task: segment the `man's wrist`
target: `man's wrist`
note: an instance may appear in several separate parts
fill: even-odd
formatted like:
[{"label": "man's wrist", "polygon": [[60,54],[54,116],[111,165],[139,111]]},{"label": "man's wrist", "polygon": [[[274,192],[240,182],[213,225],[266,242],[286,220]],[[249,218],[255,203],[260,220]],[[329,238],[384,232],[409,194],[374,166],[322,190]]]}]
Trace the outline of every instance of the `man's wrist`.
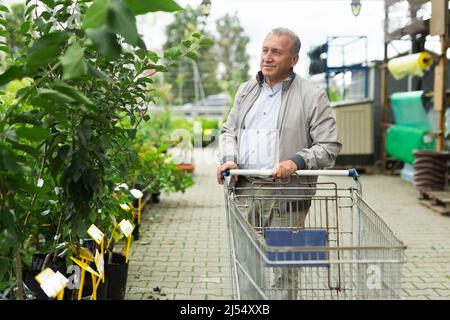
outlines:
[{"label": "man's wrist", "polygon": [[231,161],[237,163],[236,158],[237,157],[231,156],[227,156],[223,157],[220,161],[220,163],[221,165],[227,162]]},{"label": "man's wrist", "polygon": [[289,159],[289,160],[293,161],[296,165],[297,166],[297,170],[303,170],[307,168],[306,163],[306,162],[302,156],[298,154],[295,154],[294,156]]}]

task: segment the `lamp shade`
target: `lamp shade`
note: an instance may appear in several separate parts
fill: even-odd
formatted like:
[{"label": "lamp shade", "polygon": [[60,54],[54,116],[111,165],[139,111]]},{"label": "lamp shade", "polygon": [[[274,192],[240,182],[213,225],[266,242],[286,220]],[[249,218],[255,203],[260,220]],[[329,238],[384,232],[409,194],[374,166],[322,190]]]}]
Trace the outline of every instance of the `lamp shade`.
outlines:
[{"label": "lamp shade", "polygon": [[210,13],[211,3],[211,1],[209,0],[202,0],[201,6],[201,10],[202,14],[206,17],[208,17]]},{"label": "lamp shade", "polygon": [[358,16],[360,14],[361,8],[361,4],[360,0],[352,0],[351,2],[351,6],[352,12],[354,16]]}]

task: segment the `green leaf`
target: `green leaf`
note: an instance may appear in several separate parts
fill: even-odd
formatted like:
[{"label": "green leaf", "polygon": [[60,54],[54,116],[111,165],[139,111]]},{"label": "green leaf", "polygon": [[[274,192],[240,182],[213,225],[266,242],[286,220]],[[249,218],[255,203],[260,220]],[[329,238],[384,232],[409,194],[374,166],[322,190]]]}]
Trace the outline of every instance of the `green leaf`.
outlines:
[{"label": "green leaf", "polygon": [[32,11],[37,7],[39,7],[35,4],[34,4],[30,6],[26,9],[25,16],[28,16],[31,12]]},{"label": "green leaf", "polygon": [[112,32],[122,35],[126,42],[134,46],[137,46],[139,38],[136,26],[136,20],[134,15],[132,11],[129,7],[119,0],[111,0],[109,13],[108,14],[108,26]]},{"label": "green leaf", "polygon": [[88,98],[80,92],[75,89],[75,88],[68,85],[62,82],[56,82],[52,84],[51,85],[52,88],[69,97],[82,104],[84,104],[90,106],[95,106],[93,102]]},{"label": "green leaf", "polygon": [[4,26],[4,27],[8,27],[9,25],[7,21],[1,18],[0,19],[0,24]]},{"label": "green leaf", "polygon": [[157,0],[125,0],[125,1],[133,11],[135,15],[146,14],[144,13],[151,12],[161,11],[168,12],[172,12],[182,10],[184,9],[178,5],[175,1],[171,0],[163,0],[165,1]]},{"label": "green leaf", "polygon": [[27,140],[34,141],[40,141],[51,138],[51,135],[48,129],[40,127],[18,127],[16,131],[19,137],[29,139]]},{"label": "green leaf", "polygon": [[35,114],[34,114],[30,112],[24,112],[22,113],[14,114],[10,116],[7,122],[10,125],[17,123],[23,123],[34,124],[38,124],[38,119]]},{"label": "green leaf", "polygon": [[187,49],[188,48],[192,45],[192,41],[188,40],[183,40],[185,41],[182,41],[183,47],[184,45]]},{"label": "green leaf", "polygon": [[21,26],[20,30],[22,33],[26,33],[29,30],[31,23],[30,21],[25,21]]},{"label": "green leaf", "polygon": [[187,57],[196,62],[198,62],[198,56],[193,52],[188,52],[186,55]]},{"label": "green leaf", "polygon": [[199,45],[208,46],[214,45],[214,41],[208,38],[203,38],[205,39],[200,40]]},{"label": "green leaf", "polygon": [[6,46],[0,46],[0,51],[2,51],[8,54],[9,52],[9,48]]},{"label": "green leaf", "polygon": [[68,33],[60,31],[56,31],[45,35],[36,41],[33,45],[28,52],[28,56],[26,69],[32,71],[30,70],[35,70],[42,66],[47,64],[54,60],[61,52],[61,48],[64,42],[68,39],[69,35]]},{"label": "green leaf", "polygon": [[95,29],[100,27],[106,23],[107,19],[110,0],[94,0],[93,4],[89,7],[84,16],[83,21],[83,28],[86,29],[90,28]]},{"label": "green leaf", "polygon": [[139,78],[137,81],[137,83],[151,83],[155,82],[151,79],[144,76],[144,77]]},{"label": "green leaf", "polygon": [[193,32],[192,37],[199,39],[200,39],[201,36],[200,33],[194,33]]},{"label": "green leaf", "polygon": [[153,63],[157,63],[159,60],[159,56],[155,53],[153,51],[149,51],[147,52],[148,56]]},{"label": "green leaf", "polygon": [[128,135],[130,139],[134,139],[136,136],[137,130],[135,129],[132,129],[128,130]]},{"label": "green leaf", "polygon": [[120,45],[117,40],[117,36],[114,33],[110,32],[106,26],[104,26],[98,29],[89,29],[85,32],[92,41],[94,46],[98,51],[102,55],[113,59],[117,59],[120,55],[122,49]]},{"label": "green leaf", "polygon": [[165,51],[164,53],[164,57],[167,58],[174,60],[176,60],[180,57],[182,53],[180,49],[176,47],[172,48],[170,48]]},{"label": "green leaf", "polygon": [[33,157],[36,158],[38,158],[40,155],[39,151],[32,147],[28,145],[20,144],[14,144],[13,146],[15,150],[20,150],[27,153]]},{"label": "green leaf", "polygon": [[63,79],[71,79],[86,75],[88,71],[86,63],[84,59],[84,50],[78,42],[74,42],[68,49],[63,57],[60,58],[63,70]]},{"label": "green leaf", "polygon": [[0,86],[1,86],[15,79],[19,79],[32,74],[31,73],[31,72],[26,71],[23,66],[12,66],[2,74],[0,76]]},{"label": "green leaf", "polygon": [[16,142],[18,141],[18,139],[16,131],[12,129],[7,130],[4,134],[4,135],[9,141]]},{"label": "green leaf", "polygon": [[8,32],[4,30],[0,29],[0,37],[7,37],[8,36]]},{"label": "green leaf", "polygon": [[0,5],[0,11],[9,12],[9,10],[6,6],[2,5]]},{"label": "green leaf", "polygon": [[112,82],[112,79],[110,78],[102,71],[89,64],[88,65],[88,74],[94,78],[101,80],[105,80],[109,82]]},{"label": "green leaf", "polygon": [[50,12],[46,11],[44,11],[40,16],[43,17],[47,22],[52,16],[52,14]]},{"label": "green leaf", "polygon": [[75,101],[75,100],[65,94],[59,92],[55,90],[47,89],[39,89],[37,97],[38,97],[53,101],[53,102],[62,103],[71,103]]}]

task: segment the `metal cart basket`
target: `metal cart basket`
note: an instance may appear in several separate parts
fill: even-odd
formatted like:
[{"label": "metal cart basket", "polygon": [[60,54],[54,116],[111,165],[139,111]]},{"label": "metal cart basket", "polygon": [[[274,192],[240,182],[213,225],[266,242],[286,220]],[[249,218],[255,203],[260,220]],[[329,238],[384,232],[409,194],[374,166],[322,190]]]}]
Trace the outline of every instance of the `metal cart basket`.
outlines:
[{"label": "metal cart basket", "polygon": [[224,190],[229,232],[232,288],[233,299],[400,299],[401,269],[405,259],[404,252],[406,247],[362,197],[361,185],[356,170],[300,170],[290,179],[302,179],[297,176],[352,176],[356,182],[356,187],[340,188],[333,182],[320,182],[313,184],[297,184],[293,187],[289,182],[276,181],[262,177],[270,176],[271,172],[266,170],[227,170],[222,176],[238,175],[247,182],[244,186],[233,185],[231,178],[227,176]]}]

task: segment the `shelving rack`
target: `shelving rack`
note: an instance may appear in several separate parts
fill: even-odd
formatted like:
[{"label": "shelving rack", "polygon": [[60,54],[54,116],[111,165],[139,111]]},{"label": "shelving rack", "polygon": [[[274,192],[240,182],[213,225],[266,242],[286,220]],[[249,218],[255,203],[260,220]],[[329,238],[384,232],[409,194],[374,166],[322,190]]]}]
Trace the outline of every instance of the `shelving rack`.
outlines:
[{"label": "shelving rack", "polygon": [[[388,112],[390,106],[388,92],[388,75],[387,64],[390,59],[407,54],[423,51],[426,36],[439,36],[440,44],[440,53],[433,53],[435,62],[434,69],[434,81],[433,92],[427,96],[433,96],[434,108],[437,114],[436,151],[444,151],[445,133],[445,116],[446,108],[449,103],[449,93],[447,90],[447,61],[446,52],[450,45],[449,32],[450,27],[449,18],[448,0],[385,0],[385,19],[384,32],[385,36],[384,45],[384,61],[381,71],[381,154],[380,162],[382,172],[386,171],[387,157],[385,146],[386,140],[386,132],[390,124],[388,117]],[[389,15],[390,7],[400,2],[409,3],[409,23],[393,31],[389,31],[391,21]],[[404,40],[407,36],[412,44],[410,52],[403,53],[393,57],[388,57],[388,48],[392,41],[399,40]],[[422,19],[418,15],[420,8],[424,5],[430,2],[432,7],[431,17],[428,19]]]}]

